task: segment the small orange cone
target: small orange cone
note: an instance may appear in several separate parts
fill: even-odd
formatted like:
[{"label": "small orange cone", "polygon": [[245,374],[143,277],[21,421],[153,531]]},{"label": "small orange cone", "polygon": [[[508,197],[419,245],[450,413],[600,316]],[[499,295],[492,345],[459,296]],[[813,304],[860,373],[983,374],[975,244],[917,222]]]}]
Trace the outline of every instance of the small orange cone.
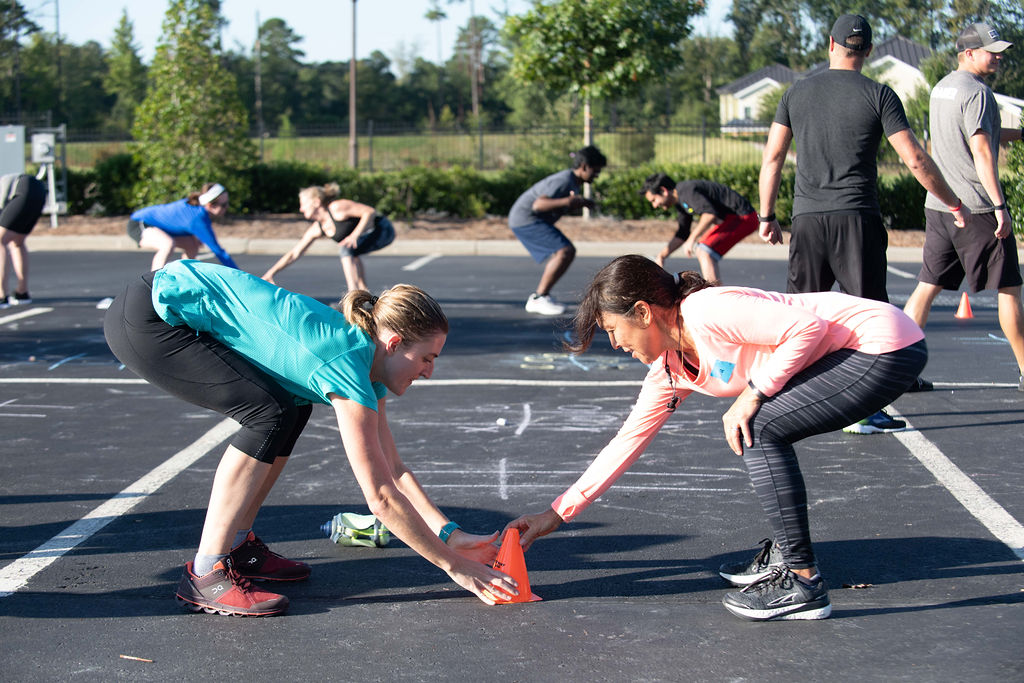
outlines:
[{"label": "small orange cone", "polygon": [[967,292],[963,292],[959,306],[959,307],[954,317],[960,319],[969,319],[973,318],[973,314]]},{"label": "small orange cone", "polygon": [[518,528],[508,528],[503,537],[498,554],[493,564],[493,568],[510,576],[517,582],[519,594],[511,599],[504,599],[493,593],[492,594],[498,604],[522,603],[543,600],[538,596],[532,593],[530,585],[523,551],[520,545],[520,538]]}]

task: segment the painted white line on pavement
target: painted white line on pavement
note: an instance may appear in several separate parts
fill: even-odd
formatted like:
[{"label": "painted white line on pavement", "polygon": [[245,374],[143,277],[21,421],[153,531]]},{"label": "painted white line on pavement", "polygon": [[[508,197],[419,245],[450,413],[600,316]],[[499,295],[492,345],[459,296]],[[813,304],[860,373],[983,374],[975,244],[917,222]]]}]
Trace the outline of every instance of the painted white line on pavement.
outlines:
[{"label": "painted white line on pavement", "polygon": [[239,428],[238,423],[226,418],[192,444],[159,465],[141,478],[45,543],[0,570],[0,599],[9,596],[26,585],[31,578],[96,533],[108,524],[128,512],[169,481],[220,444]]},{"label": "painted white line on pavement", "polygon": [[[1024,560],[1024,527],[961,470],[929,440],[915,429],[902,432],[894,432],[893,436],[918,459],[955,498],[1000,541],[1007,545],[1019,559]],[[899,419],[907,419],[891,408],[892,415]],[[912,427],[908,421],[908,427]]]},{"label": "painted white line on pavement", "polygon": [[0,317],[0,325],[41,314],[52,312],[54,309],[46,307],[39,307],[37,308],[33,308],[20,312]]},{"label": "painted white line on pavement", "polygon": [[404,271],[415,271],[435,260],[442,257],[442,253],[433,253],[417,259],[401,268]]},{"label": "painted white line on pavement", "polygon": [[887,271],[892,274],[899,277],[906,279],[916,279],[917,275],[896,268],[892,266],[887,266]]},{"label": "painted white line on pavement", "polygon": [[5,377],[0,379],[0,384],[103,384],[122,385],[131,384],[135,385],[148,384],[144,379],[113,379],[91,378],[64,378],[56,377],[34,378],[15,378]]},{"label": "painted white line on pavement", "polygon": [[[414,382],[416,387],[461,386],[516,386],[541,387],[641,387],[642,380],[548,380],[511,379],[425,379]],[[0,377],[0,384],[69,384],[122,385],[143,385],[148,384],[145,380],[134,378],[68,378],[52,377],[20,378]],[[950,382],[936,381],[934,386],[938,389],[1016,388],[1018,383],[994,382]]]}]

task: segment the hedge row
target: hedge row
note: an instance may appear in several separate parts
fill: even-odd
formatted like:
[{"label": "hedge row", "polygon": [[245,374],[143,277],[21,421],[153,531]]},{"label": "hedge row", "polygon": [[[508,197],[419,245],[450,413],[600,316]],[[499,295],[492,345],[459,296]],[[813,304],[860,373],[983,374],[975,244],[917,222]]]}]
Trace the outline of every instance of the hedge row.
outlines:
[{"label": "hedge row", "polygon": [[[487,214],[506,216],[519,193],[557,168],[519,166],[492,173],[463,168],[437,169],[417,166],[391,172],[361,173],[350,169],[332,170],[292,161],[257,165],[249,170],[251,195],[232,198],[232,210],[243,214],[290,213],[298,211],[297,193],[302,187],[338,182],[342,196],[372,205],[385,214],[401,218],[432,211],[460,217],[480,217]],[[658,166],[646,165],[606,172],[597,179],[594,188],[602,214],[630,220],[668,215],[654,210],[638,191],[644,179],[653,172],[664,171],[678,182],[687,179],[707,179],[727,185],[758,205],[758,165],[677,165]],[[89,170],[69,170],[69,211],[76,214],[125,215],[138,207],[131,206],[132,187],[139,177],[131,154],[112,155]],[[878,186],[886,226],[895,229],[923,229],[923,211],[924,191],[910,174],[883,177]],[[776,213],[782,223],[788,225],[791,212],[794,174],[789,168],[783,173]],[[182,197],[190,188],[183,188]]]}]

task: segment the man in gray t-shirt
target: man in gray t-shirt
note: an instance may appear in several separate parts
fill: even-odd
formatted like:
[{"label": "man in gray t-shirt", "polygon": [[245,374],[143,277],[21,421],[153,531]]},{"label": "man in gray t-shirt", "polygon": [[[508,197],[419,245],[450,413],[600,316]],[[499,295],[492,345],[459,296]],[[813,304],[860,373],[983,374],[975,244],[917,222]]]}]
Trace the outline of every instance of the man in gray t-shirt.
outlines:
[{"label": "man in gray t-shirt", "polygon": [[561,315],[566,307],[552,299],[550,291],[575,259],[575,248],[571,241],[553,224],[566,213],[582,208],[594,208],[594,201],[581,195],[583,184],[593,182],[607,163],[605,156],[595,146],[586,146],[573,154],[574,163],[572,168],[552,174],[534,184],[517,199],[509,213],[509,227],[538,264],[547,261],[536,291],[528,298],[525,307],[528,312],[544,315]]},{"label": "man in gray t-shirt", "polygon": [[[918,277],[919,283],[905,305],[905,312],[924,328],[933,302],[942,289],[958,290],[965,278],[971,293],[993,288],[998,291],[998,319],[1022,373],[1018,381],[1018,390],[1024,391],[1024,312],[1021,300],[1022,281],[1011,216],[1007,209],[998,174],[999,144],[1021,139],[1021,130],[1002,128],[1000,113],[993,92],[983,79],[997,71],[1002,52],[1012,44],[999,39],[997,32],[987,24],[976,22],[963,31],[957,40],[958,68],[940,80],[932,90],[930,100],[930,129],[935,160],[943,174],[975,219],[966,228],[956,225],[945,202],[929,194],[925,201],[926,235],[922,267]],[[918,379],[919,388],[930,389],[931,383]]]}]

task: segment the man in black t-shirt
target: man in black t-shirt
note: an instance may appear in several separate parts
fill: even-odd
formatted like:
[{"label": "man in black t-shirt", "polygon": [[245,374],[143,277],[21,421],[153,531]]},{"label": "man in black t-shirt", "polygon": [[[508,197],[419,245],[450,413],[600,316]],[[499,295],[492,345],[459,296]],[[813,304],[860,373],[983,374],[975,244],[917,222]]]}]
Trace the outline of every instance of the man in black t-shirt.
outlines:
[{"label": "man in black t-shirt", "polygon": [[[759,181],[761,238],[773,245],[783,240],[774,212],[782,171],[791,142],[796,139],[797,165],[792,215],[787,292],[794,293],[829,291],[837,281],[842,292],[886,302],[887,236],[878,201],[876,156],[881,139],[884,135],[921,185],[948,206],[961,226],[971,213],[962,205],[910,128],[901,102],[892,89],[860,74],[872,48],[872,31],[865,17],[845,14],[836,20],[829,37],[829,69],[795,83],[782,97],[768,135]],[[883,411],[845,429],[854,433],[875,433],[902,430],[906,422],[891,419]]]},{"label": "man in black t-shirt", "polygon": [[[727,186],[707,180],[693,180],[676,183],[666,173],[656,173],[646,178],[641,192],[655,209],[676,207],[678,214],[678,230],[656,257],[657,263],[662,266],[670,255],[682,246],[685,255],[697,257],[703,278],[713,282],[720,280],[718,263],[733,246],[758,229],[757,214],[747,199]],[[699,215],[696,226],[692,224],[695,215]]]},{"label": "man in black t-shirt", "polygon": [[[829,69],[795,83],[782,97],[768,135],[760,177],[760,235],[770,243],[781,243],[781,235],[774,213],[782,170],[791,141],[796,140],[797,164],[791,228],[788,292],[795,293],[830,290],[836,282],[845,293],[887,302],[885,282],[887,237],[878,202],[876,156],[883,134],[923,187],[955,209],[960,202],[946,183],[931,157],[924,151],[909,126],[902,103],[892,89],[860,74],[872,48],[871,30],[866,19],[857,15],[843,15],[835,22],[829,40]],[[970,212],[961,211],[957,217],[961,223]]]}]

